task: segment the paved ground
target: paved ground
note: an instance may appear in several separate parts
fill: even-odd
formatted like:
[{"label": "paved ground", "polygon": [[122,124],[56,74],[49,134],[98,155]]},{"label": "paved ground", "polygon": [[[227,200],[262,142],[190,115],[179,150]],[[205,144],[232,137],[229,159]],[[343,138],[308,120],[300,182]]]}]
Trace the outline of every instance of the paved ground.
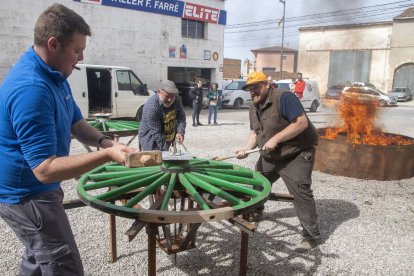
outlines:
[{"label": "paved ground", "polygon": [[[260,223],[256,234],[249,239],[248,275],[414,275],[414,178],[391,181],[376,181],[334,176],[314,170],[312,187],[315,195],[323,244],[308,253],[298,253],[293,250],[300,237],[300,228],[294,209],[290,203],[270,201],[266,202],[264,221]],[[128,242],[123,232],[131,226],[131,220],[121,218],[117,219],[118,262],[109,263],[108,220],[107,215],[90,207],[83,207],[67,211],[81,254],[87,275],[99,276],[104,275],[147,275],[147,240],[144,232],[140,233],[132,242]],[[157,275],[238,275],[239,261],[240,234],[238,229],[227,222],[205,223],[198,232],[197,248],[181,253],[174,257],[157,250]],[[247,109],[237,110],[222,110],[219,114],[219,126],[187,127],[186,146],[195,156],[207,158],[231,154],[245,143],[249,130]],[[20,257],[24,249],[8,226],[0,219],[0,275],[18,275]],[[322,108],[317,112],[308,114],[312,122],[319,128],[329,125],[334,121],[335,113],[329,104],[324,103]],[[405,121],[399,120],[392,128],[401,130],[403,134],[414,137],[414,116]],[[75,179],[63,182],[66,199],[77,198]],[[232,159],[228,161],[252,169],[258,156],[253,155],[243,160]],[[86,152],[79,143],[74,142],[71,148],[71,155]],[[272,187],[272,192],[286,192],[283,182],[277,181]],[[413,106],[411,102],[399,106],[411,112]],[[202,123],[207,123],[206,110],[202,110]],[[187,109],[187,122],[191,122],[191,110]],[[391,109],[383,109],[387,112]]]}]

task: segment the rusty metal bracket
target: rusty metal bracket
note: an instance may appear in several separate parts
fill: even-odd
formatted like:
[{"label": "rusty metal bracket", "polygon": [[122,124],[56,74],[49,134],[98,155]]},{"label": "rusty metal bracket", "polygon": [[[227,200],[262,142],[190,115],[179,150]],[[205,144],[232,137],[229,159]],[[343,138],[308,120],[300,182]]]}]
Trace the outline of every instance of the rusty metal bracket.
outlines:
[{"label": "rusty metal bracket", "polygon": [[250,235],[248,236],[253,236],[257,228],[258,227],[254,224],[240,217],[235,217],[230,219],[229,218],[229,222],[238,227],[244,232],[248,234]]}]

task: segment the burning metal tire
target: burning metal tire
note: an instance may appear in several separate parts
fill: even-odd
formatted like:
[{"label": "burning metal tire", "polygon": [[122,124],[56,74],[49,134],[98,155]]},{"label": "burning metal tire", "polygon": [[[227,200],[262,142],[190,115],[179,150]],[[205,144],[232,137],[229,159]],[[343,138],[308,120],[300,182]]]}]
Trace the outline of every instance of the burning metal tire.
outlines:
[{"label": "burning metal tire", "polygon": [[[328,139],[320,137],[316,149],[316,155],[314,169],[325,173],[362,179],[385,180],[396,180],[414,177],[414,139],[409,137],[386,133],[383,134],[394,138],[398,137],[413,141],[411,144],[399,145],[376,145],[354,144],[347,141],[346,137],[346,133],[342,133],[334,140]],[[321,137],[325,134],[326,129],[319,129],[318,132]]]}]

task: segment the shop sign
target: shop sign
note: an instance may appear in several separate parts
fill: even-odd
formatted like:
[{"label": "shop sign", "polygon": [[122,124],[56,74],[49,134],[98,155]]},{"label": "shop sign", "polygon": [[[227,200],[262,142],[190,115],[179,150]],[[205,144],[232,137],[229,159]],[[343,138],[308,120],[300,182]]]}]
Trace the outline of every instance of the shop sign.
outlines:
[{"label": "shop sign", "polygon": [[205,6],[182,1],[177,1],[171,0],[167,1],[151,0],[72,0],[77,2],[122,8],[167,15],[212,23],[217,24],[226,25],[227,11]]}]

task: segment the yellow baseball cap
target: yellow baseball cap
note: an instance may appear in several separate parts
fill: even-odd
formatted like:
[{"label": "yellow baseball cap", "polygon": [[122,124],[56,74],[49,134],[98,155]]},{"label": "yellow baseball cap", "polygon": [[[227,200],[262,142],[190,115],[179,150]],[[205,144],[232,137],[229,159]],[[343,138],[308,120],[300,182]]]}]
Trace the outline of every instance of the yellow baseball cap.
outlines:
[{"label": "yellow baseball cap", "polygon": [[248,76],[246,83],[242,88],[244,90],[248,90],[248,89],[250,86],[260,82],[267,82],[267,75],[260,71],[252,71]]}]

